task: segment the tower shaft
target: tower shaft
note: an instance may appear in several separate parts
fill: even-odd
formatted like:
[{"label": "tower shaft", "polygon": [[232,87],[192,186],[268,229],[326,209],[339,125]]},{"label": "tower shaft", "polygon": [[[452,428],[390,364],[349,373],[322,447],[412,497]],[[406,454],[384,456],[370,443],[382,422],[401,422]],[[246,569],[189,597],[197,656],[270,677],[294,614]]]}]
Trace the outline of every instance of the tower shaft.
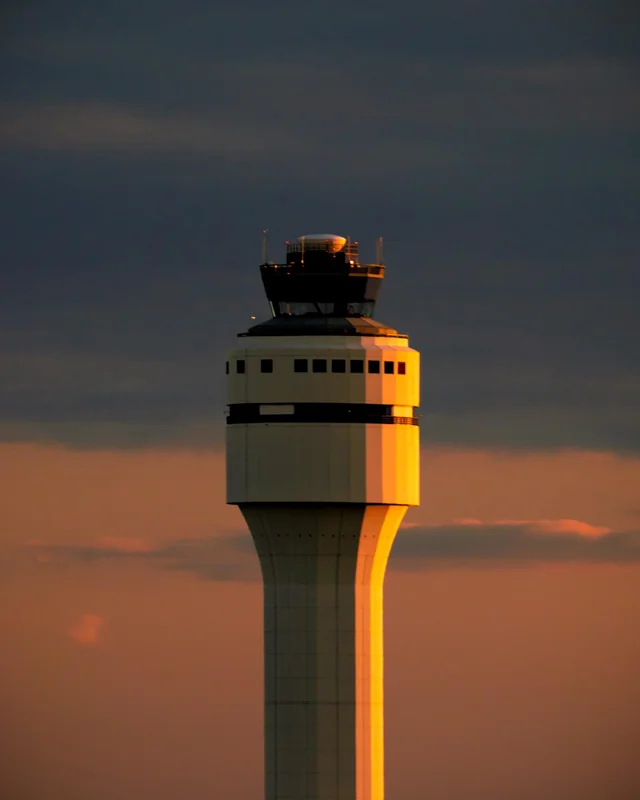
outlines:
[{"label": "tower shaft", "polygon": [[384,793],[383,724],[383,644],[382,607],[384,575],[391,545],[407,506],[350,504],[300,505],[245,504],[240,506],[252,534],[261,563],[264,587],[265,717],[266,800],[382,800]]}]

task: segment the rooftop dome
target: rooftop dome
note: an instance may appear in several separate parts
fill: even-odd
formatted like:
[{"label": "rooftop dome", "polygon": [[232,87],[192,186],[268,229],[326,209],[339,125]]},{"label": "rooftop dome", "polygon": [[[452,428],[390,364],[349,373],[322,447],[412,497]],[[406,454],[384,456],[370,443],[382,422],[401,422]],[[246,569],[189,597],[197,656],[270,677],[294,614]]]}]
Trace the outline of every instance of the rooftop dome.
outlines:
[{"label": "rooftop dome", "polygon": [[338,252],[343,249],[343,248],[347,242],[346,238],[338,235],[330,234],[310,234],[298,237],[297,241],[306,246],[324,245],[329,252]]}]

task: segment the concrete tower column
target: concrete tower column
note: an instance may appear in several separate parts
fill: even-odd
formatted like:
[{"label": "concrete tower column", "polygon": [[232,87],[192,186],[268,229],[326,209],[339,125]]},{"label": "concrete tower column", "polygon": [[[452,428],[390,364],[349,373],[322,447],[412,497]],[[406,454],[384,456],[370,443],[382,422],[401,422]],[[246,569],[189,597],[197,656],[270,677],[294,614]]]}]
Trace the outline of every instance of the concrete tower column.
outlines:
[{"label": "concrete tower column", "polygon": [[384,800],[383,694],[383,579],[393,540],[407,508],[418,503],[418,450],[419,356],[404,336],[375,322],[357,309],[370,311],[385,267],[359,264],[355,249],[340,237],[305,237],[303,262],[295,245],[289,248],[287,264],[260,267],[275,317],[241,335],[228,360],[227,501],[238,504],[251,532],[260,560],[264,585],[265,742],[266,800]]},{"label": "concrete tower column", "polygon": [[267,799],[305,798],[376,800],[383,799],[383,658],[382,599],[384,574],[393,538],[407,507],[352,505],[292,507],[240,506],[253,535],[262,568],[264,587],[265,711]]}]

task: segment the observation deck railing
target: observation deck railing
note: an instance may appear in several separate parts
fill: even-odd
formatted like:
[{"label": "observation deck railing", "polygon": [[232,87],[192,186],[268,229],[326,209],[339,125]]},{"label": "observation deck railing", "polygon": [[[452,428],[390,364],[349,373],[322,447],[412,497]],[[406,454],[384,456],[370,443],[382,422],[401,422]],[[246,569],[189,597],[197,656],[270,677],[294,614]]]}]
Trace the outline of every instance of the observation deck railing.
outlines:
[{"label": "observation deck railing", "polygon": [[331,254],[342,253],[349,259],[357,260],[358,254],[358,242],[348,242],[337,251],[332,249],[332,243],[325,241],[319,241],[311,240],[311,241],[287,243],[287,256],[291,253],[302,253],[311,251],[316,252],[326,252]]},{"label": "observation deck railing", "polygon": [[[348,265],[350,274],[377,276],[384,276],[385,265],[381,264],[365,264],[356,263]],[[265,263],[260,265],[261,269],[289,271],[299,272],[301,268],[300,263],[282,263],[278,264],[272,263]],[[326,270],[318,270],[319,275]],[[325,271],[330,272],[330,270]]]}]

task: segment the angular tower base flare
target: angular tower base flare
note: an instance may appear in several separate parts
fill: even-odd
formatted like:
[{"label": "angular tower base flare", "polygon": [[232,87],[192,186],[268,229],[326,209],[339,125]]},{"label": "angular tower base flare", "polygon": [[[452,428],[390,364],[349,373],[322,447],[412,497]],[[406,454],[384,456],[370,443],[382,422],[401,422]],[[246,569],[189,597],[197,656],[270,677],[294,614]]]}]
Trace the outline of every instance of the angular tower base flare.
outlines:
[{"label": "angular tower base flare", "polygon": [[258,551],[264,582],[265,723],[266,800],[382,800],[384,793],[383,702],[383,579],[392,542],[408,506],[401,505],[329,504],[269,504],[247,503],[240,505]]}]

